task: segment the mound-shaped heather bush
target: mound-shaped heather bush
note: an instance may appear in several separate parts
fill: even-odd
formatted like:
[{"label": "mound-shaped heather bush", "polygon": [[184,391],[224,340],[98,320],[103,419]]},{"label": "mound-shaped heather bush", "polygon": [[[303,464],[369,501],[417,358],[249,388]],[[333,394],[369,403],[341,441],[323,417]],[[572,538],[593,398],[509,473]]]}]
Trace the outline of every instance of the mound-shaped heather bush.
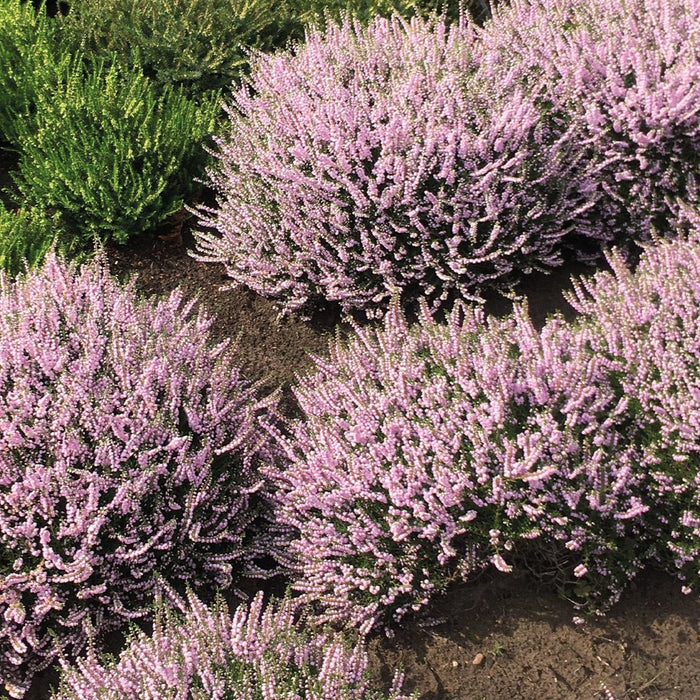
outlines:
[{"label": "mound-shaped heather bush", "polygon": [[695,227],[686,239],[648,246],[634,275],[624,265],[618,253],[608,256],[613,273],[599,273],[594,278],[580,280],[568,297],[571,304],[588,317],[596,330],[591,337],[594,351],[620,364],[625,369],[616,376],[644,433],[643,454],[638,468],[646,471],[649,481],[650,514],[658,535],[660,561],[669,572],[678,574],[685,583],[684,591],[697,587],[700,574],[700,216],[696,216]]},{"label": "mound-shaped heather bush", "polygon": [[480,51],[473,26],[465,21],[447,26],[443,20],[377,19],[367,27],[346,17],[341,25],[307,33],[306,44],[290,52],[256,57],[248,85],[233,94],[227,132],[217,140],[217,165],[209,170],[209,182],[218,192],[218,208],[199,207],[200,225],[213,230],[197,232],[196,259],[223,263],[233,282],[279,301],[284,311],[303,309],[320,300],[338,302],[344,311],[363,310],[369,315],[388,306],[391,295],[399,293],[408,303],[424,295],[435,305],[450,296],[471,296],[490,283],[504,284],[532,270],[560,264],[559,245],[576,213],[594,205],[567,137],[567,125],[542,118],[537,103],[507,77],[494,84],[490,66],[479,66]]},{"label": "mound-shaped heather bush", "polygon": [[434,322],[424,307],[418,324],[410,326],[394,306],[380,330],[360,329],[347,347],[336,343],[329,360],[316,359],[317,372],[300,380],[296,394],[305,416],[293,425],[291,438],[281,437],[290,465],[275,475],[279,488],[278,523],[292,532],[292,541],[281,561],[293,573],[293,586],[304,600],[321,602],[322,619],[353,623],[365,631],[374,625],[390,625],[423,606],[452,581],[492,564],[504,572],[523,558],[536,571],[557,569],[582,608],[602,610],[616,600],[625,585],[653,554],[654,542],[647,537],[644,474],[635,468],[639,454],[635,416],[615,381],[616,363],[593,352],[588,328],[575,329],[556,317],[538,334],[523,307],[506,320],[485,319],[481,310],[456,307],[445,323]]},{"label": "mound-shaped heather bush", "polygon": [[630,0],[517,0],[499,5],[481,35],[485,57],[495,69],[525,85],[528,92],[538,94],[542,109],[550,113],[567,113],[578,130],[577,141],[586,154],[583,162],[596,183],[597,206],[587,213],[597,220],[607,239],[627,248],[633,239],[648,239],[650,229],[665,232],[679,213],[678,200],[693,204],[700,202],[699,182],[700,120],[700,0]]},{"label": "mound-shaped heather bush", "polygon": [[179,612],[170,607],[159,609],[151,637],[135,630],[118,662],[101,662],[92,651],[73,668],[65,666],[60,689],[52,698],[57,700],[225,700],[409,700],[399,692],[401,678],[397,675],[389,694],[371,690],[366,675],[368,659],[363,643],[350,648],[347,639],[327,632],[310,632],[304,627],[299,605],[290,600],[263,602],[263,593],[258,593],[249,605],[241,605],[231,617],[222,601],[209,609],[192,595],[188,595],[188,607]]},{"label": "mound-shaped heather bush", "polygon": [[178,291],[158,303],[139,302],[132,285],[121,287],[100,262],[77,269],[51,254],[44,268],[14,282],[0,275],[0,569],[0,675],[13,697],[21,697],[34,672],[51,663],[59,649],[69,656],[79,649],[90,629],[102,631],[150,613],[158,576],[179,585],[226,587],[261,554],[255,535],[264,513],[258,467],[276,454],[260,424],[273,419],[274,397],[262,400],[241,376],[224,345],[211,346],[207,341],[210,319],[192,313],[193,302],[184,304]]}]

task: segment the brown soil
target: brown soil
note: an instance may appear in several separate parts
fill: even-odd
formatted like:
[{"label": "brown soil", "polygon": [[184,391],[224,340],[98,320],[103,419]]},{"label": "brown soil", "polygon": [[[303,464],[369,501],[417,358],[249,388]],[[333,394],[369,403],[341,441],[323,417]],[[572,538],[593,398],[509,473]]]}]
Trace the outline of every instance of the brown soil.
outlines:
[{"label": "brown soil", "polygon": [[[668,577],[651,571],[632,582],[621,602],[605,617],[580,627],[573,624],[573,606],[555,595],[552,589],[523,572],[506,575],[493,571],[452,589],[427,612],[439,622],[429,627],[413,625],[399,631],[392,640],[378,635],[371,640],[372,675],[377,686],[386,687],[399,665],[406,671],[405,690],[417,693],[420,700],[606,698],[605,687],[617,698],[700,699],[700,598],[680,594],[680,584]],[[290,316],[279,320],[275,305],[246,290],[219,291],[226,278],[221,266],[196,262],[186,252],[193,245],[188,223],[176,217],[155,237],[135,241],[124,248],[108,247],[107,256],[111,269],[119,276],[138,274],[137,287],[148,295],[166,295],[179,284],[187,298],[196,294],[214,319],[213,332],[216,339],[237,338],[239,362],[250,379],[259,380],[266,389],[285,388],[284,409],[291,414],[296,411],[290,389],[296,373],[312,366],[307,353],[324,354],[338,327],[339,316],[329,313],[306,322]],[[532,275],[522,287],[536,325],[541,325],[547,315],[558,309],[571,319],[573,311],[560,294],[572,274],[585,274],[586,268],[570,265],[550,276]],[[38,678],[28,700],[44,700],[56,674],[47,671]],[[487,309],[493,313],[507,313],[510,303],[494,295],[488,299]]]}]

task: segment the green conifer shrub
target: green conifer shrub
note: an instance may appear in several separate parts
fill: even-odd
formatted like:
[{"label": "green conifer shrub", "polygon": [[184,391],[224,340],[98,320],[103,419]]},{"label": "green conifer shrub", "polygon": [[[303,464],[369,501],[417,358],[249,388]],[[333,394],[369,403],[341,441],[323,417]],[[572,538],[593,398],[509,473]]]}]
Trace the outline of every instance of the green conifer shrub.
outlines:
[{"label": "green conifer shrub", "polygon": [[104,242],[111,239],[119,243],[156,226],[180,208],[193,187],[192,180],[207,158],[200,144],[214,129],[219,108],[215,94],[195,103],[180,90],[167,85],[159,94],[152,81],[136,70],[94,59],[84,64],[84,57],[79,54],[60,73],[55,84],[42,85],[38,91],[36,118],[21,123],[19,131],[21,155],[18,172],[13,176],[22,196],[35,206],[59,211],[61,220],[82,246],[95,238]]},{"label": "green conifer shrub", "polygon": [[31,113],[34,104],[37,87],[42,84],[51,82],[51,77],[58,59],[55,53],[53,43],[53,25],[43,12],[36,12],[30,3],[23,3],[18,0],[0,0],[0,140],[14,144],[17,138],[16,122]]},{"label": "green conifer shrub", "polygon": [[70,51],[80,51],[141,68],[160,87],[179,84],[195,95],[225,87],[240,76],[247,66],[247,47],[253,47],[264,51],[273,49],[277,42],[285,44],[285,0],[78,0],[70,5],[69,11],[59,16],[62,43]]}]

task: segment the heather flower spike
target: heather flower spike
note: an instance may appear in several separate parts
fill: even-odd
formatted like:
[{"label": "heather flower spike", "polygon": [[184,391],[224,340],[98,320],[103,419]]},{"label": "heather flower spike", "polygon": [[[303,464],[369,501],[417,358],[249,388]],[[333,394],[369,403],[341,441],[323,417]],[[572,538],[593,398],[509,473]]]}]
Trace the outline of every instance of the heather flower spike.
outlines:
[{"label": "heather flower spike", "polygon": [[178,612],[169,607],[158,607],[152,636],[139,632],[132,635],[119,660],[113,663],[101,662],[93,652],[72,667],[65,665],[60,688],[52,700],[223,700],[227,698],[244,700],[410,700],[400,691],[401,677],[398,673],[388,694],[372,690],[367,679],[368,656],[361,638],[355,643],[330,631],[313,632],[304,626],[304,611],[292,599],[264,601],[262,593],[257,593],[249,604],[241,604],[231,616],[222,600],[209,608],[189,592],[186,607]]}]

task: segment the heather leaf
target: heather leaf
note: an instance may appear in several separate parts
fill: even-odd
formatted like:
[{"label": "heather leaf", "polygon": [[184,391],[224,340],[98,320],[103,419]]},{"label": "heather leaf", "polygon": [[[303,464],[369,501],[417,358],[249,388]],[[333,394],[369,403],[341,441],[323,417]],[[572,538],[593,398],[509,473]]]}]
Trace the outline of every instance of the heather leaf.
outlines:
[{"label": "heather leaf", "polygon": [[37,210],[18,209],[14,211],[8,210],[0,205],[0,268],[10,274],[16,274],[24,270],[25,266],[33,267],[41,263],[49,250],[55,243],[65,247],[62,239],[60,225],[56,217],[49,218]]},{"label": "heather leaf", "polygon": [[208,91],[227,88],[247,70],[249,47],[267,51],[285,43],[286,12],[285,3],[278,0],[176,0],[79,0],[72,3],[67,14],[59,17],[60,38],[65,49],[71,53],[79,52],[132,66],[151,78],[159,89],[178,86],[184,88],[189,96],[200,96]]}]

